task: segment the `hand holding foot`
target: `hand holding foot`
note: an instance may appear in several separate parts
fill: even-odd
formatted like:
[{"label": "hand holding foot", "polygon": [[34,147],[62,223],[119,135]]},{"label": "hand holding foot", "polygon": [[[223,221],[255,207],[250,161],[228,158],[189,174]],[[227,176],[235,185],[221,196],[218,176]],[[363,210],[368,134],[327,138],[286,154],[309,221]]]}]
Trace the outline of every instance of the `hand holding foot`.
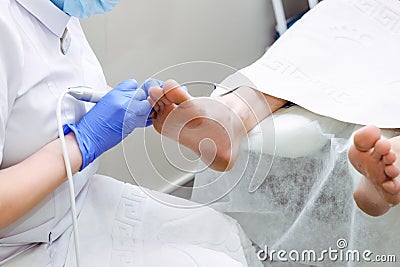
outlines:
[{"label": "hand holding foot", "polygon": [[193,151],[209,166],[214,169],[220,171],[224,171],[230,169],[237,156],[241,139],[245,135],[246,131],[242,122],[245,118],[241,117],[225,103],[223,98],[211,98],[207,97],[193,98],[173,80],[169,80],[164,83],[163,88],[152,87],[149,91],[149,100],[155,111],[153,117],[153,124],[155,128],[159,133],[179,142]]},{"label": "hand holding foot", "polygon": [[349,151],[349,159],[353,166],[364,176],[357,188],[354,194],[354,198],[358,206],[366,213],[372,216],[379,216],[387,212],[391,206],[396,205],[400,202],[400,184],[399,177],[400,171],[398,158],[400,155],[400,137],[395,137],[388,140],[381,139],[380,130],[374,126],[365,126],[354,134],[354,144]]}]

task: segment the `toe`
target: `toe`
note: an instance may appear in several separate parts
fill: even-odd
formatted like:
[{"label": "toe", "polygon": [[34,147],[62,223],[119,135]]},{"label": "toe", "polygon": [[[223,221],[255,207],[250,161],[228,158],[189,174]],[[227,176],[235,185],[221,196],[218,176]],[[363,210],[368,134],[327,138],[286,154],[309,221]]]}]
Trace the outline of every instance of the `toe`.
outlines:
[{"label": "toe", "polygon": [[163,90],[168,100],[169,101],[178,105],[186,101],[191,99],[191,97],[176,81],[172,80],[167,80],[164,84]]},{"label": "toe", "polygon": [[369,125],[371,126],[366,126],[357,131],[354,136],[354,144],[356,148],[357,149],[361,151],[365,152],[369,150],[374,147],[375,143],[380,139],[380,129],[375,126]]},{"label": "toe", "polygon": [[400,183],[398,179],[392,179],[387,181],[382,184],[382,188],[387,192],[395,197],[397,195],[399,195],[398,198],[400,197]]},{"label": "toe", "polygon": [[164,95],[163,90],[161,88],[153,87],[149,89],[149,96],[154,102],[158,102]]},{"label": "toe", "polygon": [[397,157],[396,156],[393,152],[392,152],[388,153],[389,154],[383,156],[383,160],[386,165],[390,165],[395,163]]},{"label": "toe", "polygon": [[392,179],[398,176],[399,176],[400,172],[398,168],[396,166],[392,165],[387,165],[389,166],[386,166],[384,170],[386,175],[387,176]]},{"label": "toe", "polygon": [[374,149],[376,152],[382,155],[386,155],[390,153],[391,144],[390,144],[388,140],[381,139],[377,141],[376,141]]}]

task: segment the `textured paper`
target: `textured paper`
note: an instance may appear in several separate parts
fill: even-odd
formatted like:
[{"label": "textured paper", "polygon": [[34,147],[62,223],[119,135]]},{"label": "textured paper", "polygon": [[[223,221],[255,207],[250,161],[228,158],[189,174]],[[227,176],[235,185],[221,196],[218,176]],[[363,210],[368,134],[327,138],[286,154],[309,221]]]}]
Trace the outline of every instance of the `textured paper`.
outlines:
[{"label": "textured paper", "polygon": [[400,120],[398,116],[400,93],[400,1],[394,0],[325,0],[307,14],[281,37],[266,53],[261,59],[239,72],[244,75],[262,92],[291,101],[313,112],[347,122],[365,125],[374,124],[384,128],[400,128]]}]

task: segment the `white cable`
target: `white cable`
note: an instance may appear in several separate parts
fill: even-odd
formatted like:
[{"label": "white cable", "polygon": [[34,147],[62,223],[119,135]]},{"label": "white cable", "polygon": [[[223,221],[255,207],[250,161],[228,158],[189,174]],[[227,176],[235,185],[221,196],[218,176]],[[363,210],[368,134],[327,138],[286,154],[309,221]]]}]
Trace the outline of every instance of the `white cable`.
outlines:
[{"label": "white cable", "polygon": [[272,0],[272,3],[275,15],[277,26],[277,30],[280,36],[284,35],[283,34],[287,29],[287,25],[286,18],[282,2],[282,0]]},{"label": "white cable", "polygon": [[59,136],[62,148],[63,156],[68,180],[70,201],[72,221],[73,225],[73,231],[75,250],[76,262],[76,266],[79,267],[80,265],[80,247],[76,208],[74,187],[73,178],[68,152],[66,145],[63,128],[61,116],[62,102],[66,94],[68,94],[76,98],[76,99],[94,103],[96,103],[107,93],[103,91],[99,92],[92,89],[88,87],[80,86],[69,88],[62,93],[59,98],[58,101],[56,113]]},{"label": "white cable", "polygon": [[308,0],[309,4],[309,8],[311,9],[315,7],[318,3],[318,0]]},{"label": "white cable", "polygon": [[65,90],[61,95],[58,100],[57,111],[57,120],[59,136],[61,142],[63,155],[67,174],[69,189],[70,200],[72,220],[73,226],[73,232],[75,248],[76,266],[79,267],[80,265],[80,249],[79,236],[77,218],[76,206],[75,199],[75,193],[74,189],[73,178],[68,152],[66,145],[63,128],[61,117],[62,102],[65,95],[68,94],[68,90]]}]

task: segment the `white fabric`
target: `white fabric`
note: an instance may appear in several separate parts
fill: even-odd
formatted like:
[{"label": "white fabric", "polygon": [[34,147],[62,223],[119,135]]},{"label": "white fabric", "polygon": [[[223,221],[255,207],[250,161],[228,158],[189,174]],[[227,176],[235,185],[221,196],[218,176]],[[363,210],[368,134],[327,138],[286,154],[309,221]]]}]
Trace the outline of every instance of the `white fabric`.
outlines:
[{"label": "white fabric", "polygon": [[59,37],[61,37],[70,18],[70,16],[62,11],[51,2],[49,1],[41,1],[43,0],[33,2],[29,0],[15,0],[35,17],[42,22],[44,26],[45,26],[56,35]]},{"label": "white fabric", "polygon": [[[57,100],[63,90],[70,86],[83,85],[102,89],[106,88],[105,80],[98,62],[85,39],[78,20],[70,18],[64,14],[60,16],[59,10],[47,0],[33,1],[23,1],[24,7],[16,1],[1,1],[0,31],[2,38],[0,53],[2,59],[0,65],[0,148],[0,154],[1,168],[9,167],[21,161],[58,136],[56,118],[56,106]],[[69,195],[67,184],[63,184],[30,212],[6,228],[0,230],[0,261],[5,259],[37,242],[53,242],[70,226]],[[71,98],[65,98],[63,122],[77,121],[85,112],[85,106]],[[83,172],[75,175],[75,191],[77,195],[77,204],[79,209],[85,196],[84,186],[88,179],[97,169],[96,162]],[[55,29],[54,24],[59,28],[68,27],[72,41],[70,49],[66,55],[62,54],[60,48],[60,37],[54,33]],[[59,21],[55,22],[58,15]]]},{"label": "white fabric", "polygon": [[[1,1],[0,31],[2,38],[0,53],[2,59],[0,71],[0,102],[1,109],[0,118],[0,156],[1,168],[5,168],[21,161],[58,136],[55,112],[57,100],[63,90],[70,86],[85,85],[95,88],[106,88],[106,83],[99,64],[85,39],[77,19],[69,20],[69,16],[59,11],[51,2],[46,0],[34,1],[21,1],[22,6],[17,1]],[[17,221],[6,228],[0,230],[0,261],[12,256],[18,251],[22,251],[37,242],[51,242],[59,237],[71,225],[69,209],[69,195],[68,188],[65,183],[30,212]],[[95,163],[83,172],[75,175],[75,191],[78,196],[76,201],[79,209],[85,196],[84,185],[97,168]],[[84,105],[67,97],[65,102],[63,122],[77,121],[85,111]],[[60,48],[60,36],[66,27],[70,30],[72,44],[66,56],[62,54]]]},{"label": "white fabric", "polygon": [[[9,108],[3,116],[7,116],[5,138],[0,143],[4,144],[3,156],[1,164],[3,168],[14,164],[22,160],[42,146],[58,136],[55,112],[57,100],[63,90],[72,86],[83,85],[105,91],[106,85],[100,66],[86,40],[77,19],[71,18],[67,26],[71,36],[72,44],[66,56],[62,54],[60,48],[60,37],[50,32],[48,27],[15,1],[5,1],[10,3],[1,11],[10,17],[8,23],[12,25],[9,29],[18,36],[16,43],[10,43],[8,49],[13,57],[21,58],[21,67],[6,80],[20,83],[17,88],[2,87],[2,92],[7,92],[14,97],[9,100]],[[71,98],[66,96],[64,110],[64,122],[70,122],[80,118],[85,111],[85,106]],[[49,15],[60,12],[53,4],[49,3],[47,11],[41,13]],[[43,20],[51,24],[52,20]],[[47,98],[49,101],[40,101]],[[60,18],[66,23],[65,18]],[[8,39],[7,34],[3,38]],[[38,2],[49,2],[44,0]],[[14,149],[17,145],[19,149]]]},{"label": "white fabric", "polygon": [[[236,221],[207,207],[197,208],[180,208],[173,205],[193,206],[191,202],[164,194],[121,183],[107,177],[98,175],[93,177],[86,202],[79,218],[82,255],[82,266],[224,266],[247,266]],[[75,266],[75,259],[72,240],[71,242],[66,266]],[[99,212],[98,208],[102,206],[102,212]],[[161,201],[171,204],[164,205]]]},{"label": "white fabric", "polygon": [[384,128],[400,128],[400,120],[392,114],[397,114],[400,82],[399,71],[400,54],[398,50],[400,43],[400,0],[324,0],[290,28],[266,53],[263,57],[249,67],[243,69],[239,72],[247,77],[262,92],[291,101],[315,113],[347,122],[359,124],[374,124]]},{"label": "white fabric", "polygon": [[[138,188],[112,179],[93,175],[98,168],[95,162],[74,176],[75,189],[81,239],[83,266],[132,266],[132,259],[136,266],[194,266],[248,266],[244,252],[254,256],[254,250],[235,221],[208,208],[194,209],[182,209],[165,206],[150,198]],[[1,168],[7,168],[25,159],[44,145],[57,138],[56,105],[61,92],[68,87],[82,85],[101,90],[107,88],[100,66],[85,38],[78,20],[64,16],[49,0],[24,1],[9,0],[0,2],[0,35],[3,40],[0,44],[0,143],[1,149],[0,154]],[[6,228],[0,230],[0,265],[9,267],[13,266],[53,267],[68,266],[75,266],[68,189],[66,182],[27,214]],[[77,121],[86,112],[84,104],[66,96],[63,109],[63,123]],[[60,48],[60,34],[66,26],[71,37],[71,45],[65,56]],[[181,204],[185,201],[158,194],[159,198]]]},{"label": "white fabric", "polygon": [[[81,245],[81,265],[87,267],[116,266],[120,267],[127,266],[224,266],[228,267],[241,266],[247,266],[247,260],[254,260],[254,250],[236,222],[229,217],[207,207],[182,209],[172,205],[194,206],[192,202],[120,182],[106,176],[94,175],[89,181],[87,196],[78,220]],[[51,266],[64,266],[65,259],[56,254],[65,254],[69,245],[65,267],[76,267],[74,245],[73,238],[69,239],[72,231],[67,231],[60,245],[57,240],[50,248],[50,257],[45,244],[37,246],[7,263],[6,267],[30,266],[34,267]],[[246,259],[244,251],[247,247],[253,258]],[[172,204],[166,205],[158,201],[159,200]]]}]

